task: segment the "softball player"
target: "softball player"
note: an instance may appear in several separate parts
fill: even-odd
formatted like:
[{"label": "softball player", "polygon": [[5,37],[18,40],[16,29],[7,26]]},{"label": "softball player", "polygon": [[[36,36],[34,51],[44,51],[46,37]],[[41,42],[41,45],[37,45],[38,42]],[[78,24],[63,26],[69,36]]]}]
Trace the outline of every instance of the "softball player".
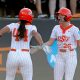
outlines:
[{"label": "softball player", "polygon": [[32,62],[30,55],[30,41],[33,35],[39,44],[40,46],[43,42],[42,39],[40,35],[37,31],[37,30],[36,26],[32,25],[31,25],[33,17],[32,15],[32,11],[31,10],[27,8],[24,8],[20,10],[19,15],[19,22],[15,23],[12,23],[6,26],[0,30],[0,35],[1,37],[4,33],[8,32],[12,32],[12,35],[11,48],[9,52],[6,64],[6,80],[14,80],[16,72],[16,70],[18,67],[22,75],[23,79],[24,80],[32,80],[33,73],[33,69]]},{"label": "softball player", "polygon": [[80,46],[80,40],[79,29],[77,27],[70,23],[70,21],[72,17],[71,11],[69,9],[65,8],[60,8],[60,9],[56,14],[56,19],[58,20],[59,24],[60,25],[57,25],[53,28],[50,39],[49,40],[46,44],[48,45],[52,45],[52,43],[53,43],[55,39],[57,39],[58,49],[58,54],[56,56],[56,64],[54,68],[54,80],[63,80],[63,76],[65,73],[65,80],[73,80],[74,74],[76,69],[77,63],[77,58],[76,49],[77,45]]}]

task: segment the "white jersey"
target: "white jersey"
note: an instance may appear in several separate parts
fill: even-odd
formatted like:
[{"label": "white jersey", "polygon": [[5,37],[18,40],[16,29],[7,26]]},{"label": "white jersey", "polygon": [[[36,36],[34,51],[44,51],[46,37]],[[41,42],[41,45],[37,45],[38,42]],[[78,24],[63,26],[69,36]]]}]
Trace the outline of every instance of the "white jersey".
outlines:
[{"label": "white jersey", "polygon": [[75,49],[77,47],[77,43],[76,40],[80,40],[80,38],[79,29],[75,26],[71,24],[67,27],[66,28],[62,28],[60,25],[56,25],[53,29],[51,34],[51,38],[53,38],[57,39],[58,43],[58,48],[61,49]]},{"label": "white jersey", "polygon": [[18,29],[20,24],[18,23],[12,23],[8,25],[7,25],[10,29],[10,30],[12,33],[12,39],[11,44],[11,48],[20,49],[30,49],[30,41],[32,37],[32,32],[34,29],[37,33],[37,29],[36,26],[32,25],[27,25],[25,26],[26,30],[26,36],[22,39],[20,41],[16,35],[18,33]]}]

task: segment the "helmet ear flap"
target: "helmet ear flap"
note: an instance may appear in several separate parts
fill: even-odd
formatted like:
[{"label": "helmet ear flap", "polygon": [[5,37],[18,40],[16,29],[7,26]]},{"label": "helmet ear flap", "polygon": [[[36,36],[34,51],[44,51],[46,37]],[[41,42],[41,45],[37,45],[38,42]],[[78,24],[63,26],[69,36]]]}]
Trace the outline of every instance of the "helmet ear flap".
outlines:
[{"label": "helmet ear flap", "polygon": [[65,15],[64,20],[67,21],[67,17]]},{"label": "helmet ear flap", "polygon": [[73,16],[65,16],[64,19],[66,21],[70,21],[72,17]]}]

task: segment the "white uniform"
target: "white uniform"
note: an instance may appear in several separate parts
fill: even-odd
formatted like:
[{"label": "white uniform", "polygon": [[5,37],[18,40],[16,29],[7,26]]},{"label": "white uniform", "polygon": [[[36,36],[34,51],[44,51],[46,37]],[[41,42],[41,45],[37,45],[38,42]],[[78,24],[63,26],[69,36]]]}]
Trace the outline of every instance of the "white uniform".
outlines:
[{"label": "white uniform", "polygon": [[33,69],[32,62],[30,55],[30,41],[32,37],[31,31],[32,32],[34,29],[37,33],[37,29],[36,26],[32,25],[28,25],[24,26],[26,27],[26,35],[24,39],[21,40],[20,41],[16,35],[18,31],[19,25],[19,23],[12,23],[8,25],[7,25],[10,29],[10,30],[12,33],[11,50],[10,52],[9,52],[6,64],[6,80],[14,80],[16,71],[16,70],[18,67],[22,75],[23,79],[24,80],[32,80],[33,73]]},{"label": "white uniform", "polygon": [[[51,38],[53,38],[57,39],[58,43],[58,53],[56,57],[57,61],[57,62],[54,68],[54,80],[63,80],[63,76],[65,72],[65,80],[73,80],[73,78],[77,64],[77,57],[76,50],[75,50],[77,46],[77,44],[76,40],[80,40],[79,29],[75,26],[71,24],[69,24],[71,25],[65,28],[65,29],[60,26],[61,25],[56,25],[53,29],[52,31]],[[61,49],[65,50],[65,52],[62,52]]]}]

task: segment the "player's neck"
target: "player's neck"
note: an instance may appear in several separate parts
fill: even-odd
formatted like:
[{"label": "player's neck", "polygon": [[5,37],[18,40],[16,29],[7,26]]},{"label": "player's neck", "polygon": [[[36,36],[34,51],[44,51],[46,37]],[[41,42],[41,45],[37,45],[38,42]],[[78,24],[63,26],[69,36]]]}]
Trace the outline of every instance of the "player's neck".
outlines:
[{"label": "player's neck", "polygon": [[65,23],[61,23],[61,24],[64,28],[70,25],[70,22],[63,22]]}]

